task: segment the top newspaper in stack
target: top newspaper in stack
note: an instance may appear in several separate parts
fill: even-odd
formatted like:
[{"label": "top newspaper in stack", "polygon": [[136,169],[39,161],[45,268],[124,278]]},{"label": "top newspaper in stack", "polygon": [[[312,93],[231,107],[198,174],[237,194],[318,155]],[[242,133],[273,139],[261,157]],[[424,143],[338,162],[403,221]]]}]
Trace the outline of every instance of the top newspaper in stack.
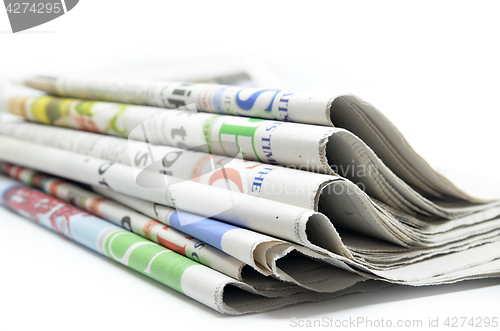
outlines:
[{"label": "top newspaper in stack", "polygon": [[430,197],[435,197],[443,199],[454,198],[475,202],[483,202],[470,196],[456,187],[448,180],[432,169],[411,147],[402,135],[386,117],[370,104],[353,95],[334,96],[320,93],[289,91],[214,84],[113,79],[96,79],[64,77],[60,78],[35,76],[19,80],[23,84],[56,95],[86,99],[119,102],[168,108],[176,108],[195,104],[197,111],[229,115],[250,117],[345,128],[363,140],[394,173],[412,187]]}]

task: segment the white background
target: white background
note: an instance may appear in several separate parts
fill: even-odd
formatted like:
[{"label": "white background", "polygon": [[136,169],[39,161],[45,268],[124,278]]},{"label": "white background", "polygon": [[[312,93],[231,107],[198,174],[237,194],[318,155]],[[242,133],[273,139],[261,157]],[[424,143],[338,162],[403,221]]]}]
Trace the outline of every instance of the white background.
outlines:
[{"label": "white background", "polygon": [[[14,76],[34,74],[112,74],[169,67],[178,62],[187,63],[207,58],[220,63],[240,63],[268,68],[280,85],[293,89],[317,89],[330,91],[332,95],[349,92],[359,95],[382,110],[406,136],[414,148],[435,167],[479,194],[500,195],[498,142],[500,71],[500,6],[495,2],[480,1],[460,2],[384,2],[255,1],[242,3],[234,1],[111,1],[83,0],[69,13],[53,21],[25,32],[11,34],[6,12],[0,7],[0,97],[33,92],[14,88],[8,81]],[[419,288],[393,287],[378,292],[347,297],[320,303],[294,306],[269,313],[233,318],[224,317],[161,285],[2,209],[0,215],[0,330],[41,330],[166,329],[174,327],[186,329],[247,328],[289,328],[289,317],[346,319],[360,317],[392,319],[423,319],[425,326],[429,317],[440,317],[443,323],[445,316],[500,317],[500,281],[495,279],[469,282],[446,286]],[[472,177],[480,178],[483,184],[471,187]]]}]

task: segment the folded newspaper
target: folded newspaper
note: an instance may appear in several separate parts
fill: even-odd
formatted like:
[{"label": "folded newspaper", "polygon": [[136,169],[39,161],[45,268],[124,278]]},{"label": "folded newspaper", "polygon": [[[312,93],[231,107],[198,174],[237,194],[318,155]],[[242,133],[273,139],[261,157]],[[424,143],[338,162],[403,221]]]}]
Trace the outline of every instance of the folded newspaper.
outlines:
[{"label": "folded newspaper", "polygon": [[[8,111],[34,123],[15,121],[0,123],[0,159],[17,165],[2,164],[2,169],[18,180],[38,188],[204,265],[231,278],[247,291],[277,301],[258,309],[252,306],[253,299],[240,293],[237,308],[222,308],[223,292],[217,310],[233,314],[271,309],[294,302],[317,300],[349,292],[374,290],[390,283],[413,285],[439,284],[500,275],[500,201],[486,201],[469,196],[431,168],[409,145],[396,128],[374,107],[354,96],[333,97],[317,94],[210,84],[35,77],[22,80],[23,84],[60,96],[16,97],[8,101]],[[38,174],[35,169],[61,178]],[[246,299],[251,309],[241,309]],[[76,183],[91,185],[83,188]]]},{"label": "folded newspaper", "polygon": [[[172,108],[194,104],[199,111],[229,115],[242,116],[338,127],[348,130],[364,141],[393,172],[411,186],[431,197],[450,198],[454,197],[467,200],[476,200],[455,187],[451,182],[432,169],[411,147],[404,137],[385,116],[370,104],[353,95],[332,96],[316,93],[275,90],[213,84],[174,82],[78,78],[66,77],[59,78],[35,76],[19,80],[22,84],[60,96]],[[299,141],[309,137],[299,137]],[[56,109],[52,114],[58,114]]]},{"label": "folded newspaper", "polygon": [[309,291],[286,291],[288,295],[277,295],[273,287],[270,294],[265,291],[258,291],[252,287],[222,274],[187,258],[170,249],[161,246],[135,234],[55,198],[24,186],[17,182],[0,175],[0,203],[7,208],[95,251],[137,271],[200,302],[205,305],[222,313],[234,315],[251,312],[263,311],[302,301],[316,301],[336,297],[340,295],[355,292],[364,292],[381,288],[385,285],[381,282],[367,281],[333,293],[320,293]]}]

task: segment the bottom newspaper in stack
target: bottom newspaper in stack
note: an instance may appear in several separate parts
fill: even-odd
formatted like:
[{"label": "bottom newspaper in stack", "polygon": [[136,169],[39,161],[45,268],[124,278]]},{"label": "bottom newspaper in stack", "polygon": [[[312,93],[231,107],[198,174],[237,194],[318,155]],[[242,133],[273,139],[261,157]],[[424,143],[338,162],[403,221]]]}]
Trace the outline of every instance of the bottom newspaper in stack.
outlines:
[{"label": "bottom newspaper in stack", "polygon": [[[135,212],[122,205],[96,195],[70,183],[23,168],[7,164],[2,164],[2,170],[30,184],[85,207],[90,211],[104,215],[111,221],[129,225],[130,229],[124,229],[51,196],[27,187],[16,181],[0,176],[0,202],[7,208],[56,232],[182,293],[221,313],[235,315],[252,312],[260,312],[299,302],[324,300],[349,293],[373,291],[388,286],[384,282],[362,279],[339,269],[339,290],[332,293],[320,293],[255,274],[250,274],[246,283],[229,277],[216,270],[229,272],[236,271],[234,278],[242,278],[241,270],[245,265],[200,241],[196,240]],[[199,263],[202,258],[206,266],[217,262],[214,270]],[[141,236],[130,232],[134,228]]]}]

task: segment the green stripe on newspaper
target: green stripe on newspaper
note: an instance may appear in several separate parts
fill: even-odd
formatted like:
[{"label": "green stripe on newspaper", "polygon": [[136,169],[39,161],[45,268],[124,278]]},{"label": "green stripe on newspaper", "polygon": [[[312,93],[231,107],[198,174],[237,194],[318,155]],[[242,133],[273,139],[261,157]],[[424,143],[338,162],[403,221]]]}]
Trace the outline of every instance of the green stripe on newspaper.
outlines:
[{"label": "green stripe on newspaper", "polygon": [[[131,268],[183,293],[181,285],[182,276],[185,270],[191,266],[199,264],[178,254],[127,231],[117,231],[109,235],[105,242],[105,249],[106,255]],[[166,274],[165,270],[170,270]]]}]

